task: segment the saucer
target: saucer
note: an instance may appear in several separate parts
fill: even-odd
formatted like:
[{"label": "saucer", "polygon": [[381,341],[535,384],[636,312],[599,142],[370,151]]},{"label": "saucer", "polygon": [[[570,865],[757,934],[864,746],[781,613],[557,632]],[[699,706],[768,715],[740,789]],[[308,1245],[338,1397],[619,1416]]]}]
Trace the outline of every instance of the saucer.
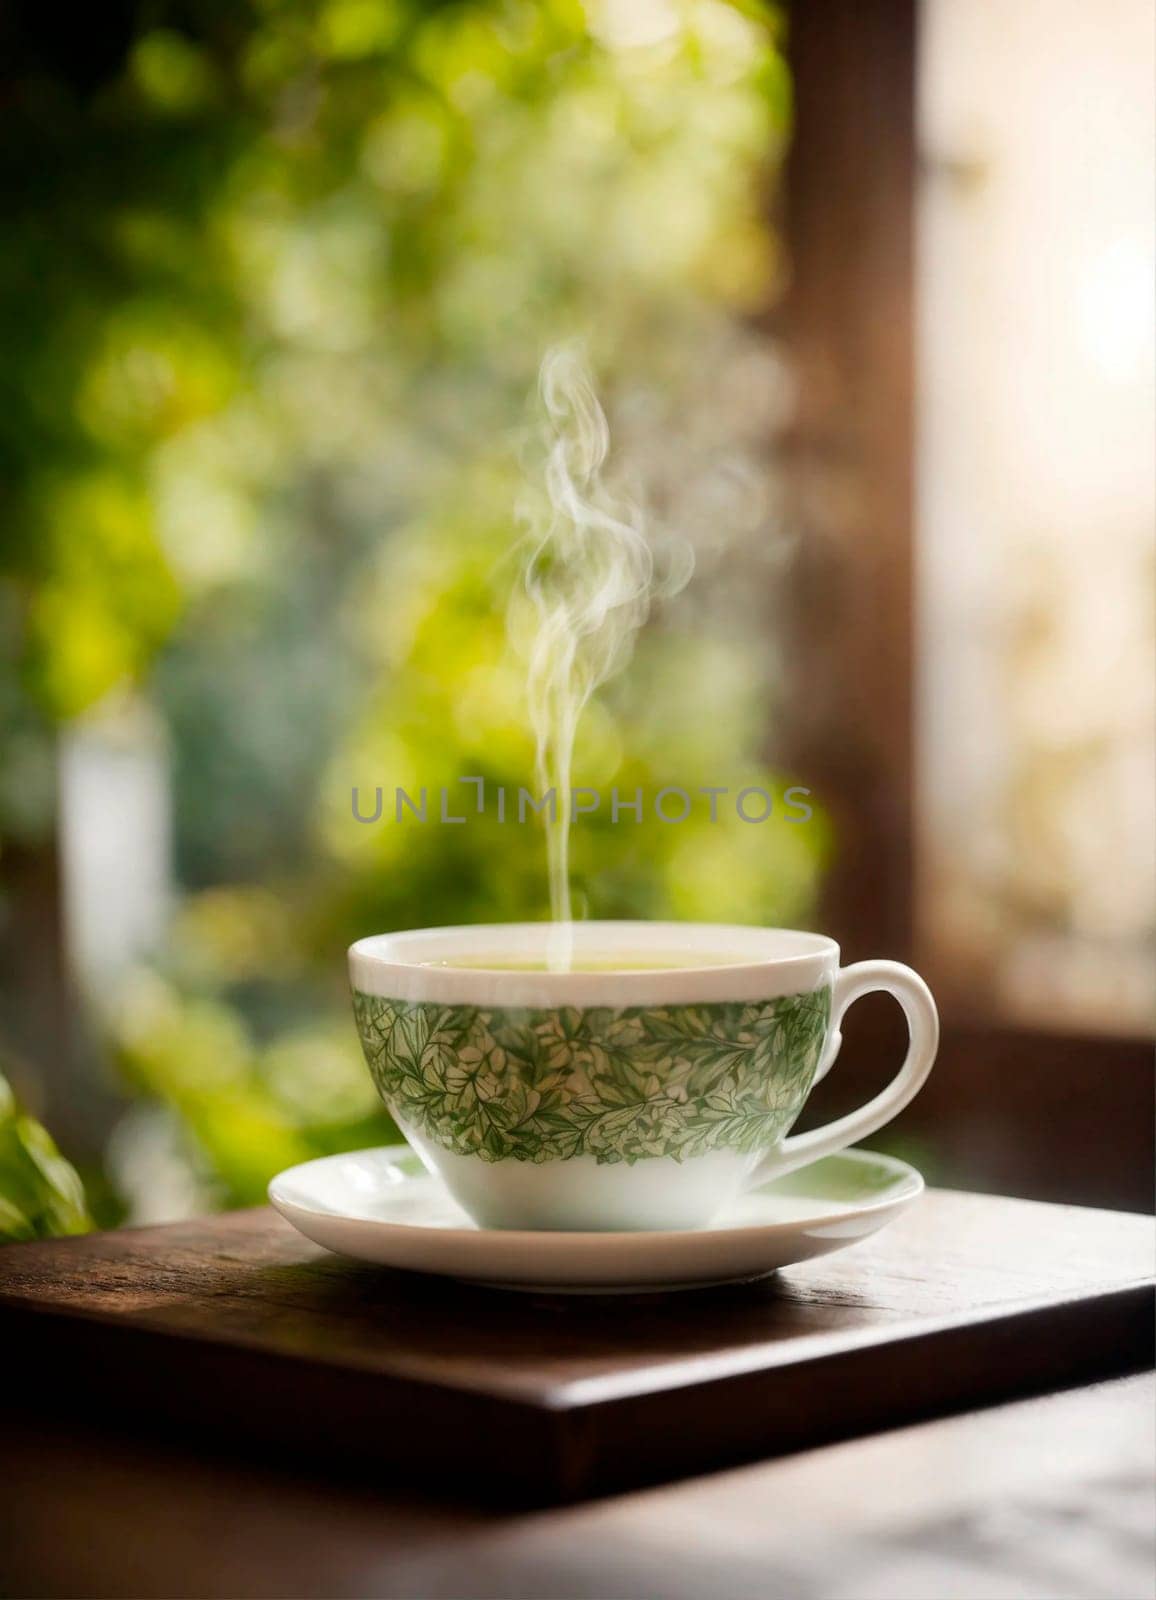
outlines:
[{"label": "saucer", "polygon": [[761,1278],[780,1268],[846,1247],[879,1230],[912,1204],[925,1187],[918,1171],[898,1158],[861,1150],[846,1150],[746,1193],[713,1224],[693,1231],[602,1232],[510,1231],[481,1229],[460,1209],[407,1145],[323,1157],[284,1171],[269,1184],[270,1203],[304,1236],[338,1254],[381,1265],[511,1289],[557,1292],[635,1292],[700,1287]]}]

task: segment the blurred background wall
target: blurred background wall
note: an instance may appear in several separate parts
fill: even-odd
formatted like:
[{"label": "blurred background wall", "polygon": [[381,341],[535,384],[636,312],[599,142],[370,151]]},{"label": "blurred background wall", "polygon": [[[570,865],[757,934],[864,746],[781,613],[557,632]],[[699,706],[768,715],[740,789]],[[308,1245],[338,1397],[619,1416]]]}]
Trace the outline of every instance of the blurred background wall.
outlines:
[{"label": "blurred background wall", "polygon": [[[815,0],[786,10],[725,0],[191,1],[102,8],[99,27],[63,26],[50,6],[4,12],[0,641],[0,1039],[7,1075],[81,1168],[98,1219],[145,1219],[258,1200],[272,1171],[309,1155],[388,1138],[347,1018],[342,951],[353,938],[389,927],[545,915],[544,848],[538,829],[353,821],[351,788],[437,788],[469,773],[516,788],[532,771],[521,673],[504,637],[538,359],[557,337],[585,335],[611,420],[613,468],[660,529],[694,545],[696,578],[652,620],[630,669],[591,705],[579,742],[580,783],[809,786],[812,822],[579,825],[575,885],[585,912],[825,926],[848,952],[915,958],[943,994],[947,1042],[932,1088],[888,1136],[942,1180],[1108,1203],[1147,1204],[1152,873],[1152,15],[1140,0],[1084,11],[1061,0]],[[865,1006],[817,1116],[886,1075],[899,1047],[891,1015]]]},{"label": "blurred background wall", "polygon": [[[792,701],[794,748],[831,814],[837,845],[820,887],[819,916],[857,953],[904,950],[934,983],[946,1027],[940,1061],[929,1087],[895,1130],[945,1182],[1105,1204],[1152,1206],[1153,640],[1153,483],[1154,27],[1149,6],[1116,0],[1091,10],[1022,0],[924,0],[821,4],[792,7],[789,50],[796,110],[786,173],[786,246],[793,272],[783,311],[798,393],[789,465],[803,532],[793,571],[806,697]],[[858,1035],[818,1100],[852,1104],[901,1045],[891,1017],[863,1006],[851,1023]]]},{"label": "blurred background wall", "polygon": [[1156,893],[1152,537],[1156,519],[1156,295],[1153,282],[1156,14],[1150,6],[1111,2],[1097,12],[1065,0],[1020,0],[1008,7],[935,0],[924,8],[919,110],[924,169],[917,199],[919,238],[918,654],[919,658],[918,771],[923,851],[919,915],[946,984],[1010,1018],[1050,1021],[1059,1030],[1142,1031],[1150,1021],[1153,971],[1150,934]]}]

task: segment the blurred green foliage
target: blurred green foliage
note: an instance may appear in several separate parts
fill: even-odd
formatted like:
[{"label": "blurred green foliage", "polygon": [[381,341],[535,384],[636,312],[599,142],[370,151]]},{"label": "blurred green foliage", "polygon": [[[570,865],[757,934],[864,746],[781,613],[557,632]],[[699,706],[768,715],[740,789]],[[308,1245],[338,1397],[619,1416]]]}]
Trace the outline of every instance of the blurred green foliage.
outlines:
[{"label": "blurred green foliage", "polygon": [[[388,927],[543,916],[547,903],[542,834],[485,816],[460,827],[352,820],[351,788],[437,788],[469,773],[515,789],[532,771],[521,671],[504,637],[531,390],[544,346],[575,331],[587,334],[621,452],[658,517],[697,542],[701,576],[643,638],[632,670],[590,706],[578,745],[576,781],[608,788],[789,783],[763,760],[776,676],[762,605],[781,545],[766,461],[780,378],[757,325],[780,273],[767,202],[790,111],[775,12],[725,0],[604,0],[256,0],[156,2],[113,12],[97,61],[77,67],[65,39],[33,39],[7,111],[0,174],[8,215],[0,275],[6,357],[0,373],[0,616],[5,622],[0,718],[0,842],[50,832],[54,730],[130,694],[148,696],[169,729],[180,897],[161,959],[94,1003],[131,1089],[165,1108],[175,1147],[213,1201],[257,1201],[271,1172],[308,1155],[389,1137],[347,1019],[342,950],[354,937]],[[797,922],[806,918],[825,850],[824,826],[710,824],[703,809],[680,827],[583,821],[573,842],[576,889],[589,914]]]},{"label": "blurred green foliage", "polygon": [[82,1184],[73,1167],[63,1158],[45,1129],[20,1109],[5,1078],[0,1074],[0,1243],[87,1232],[93,1226],[86,1207]]}]

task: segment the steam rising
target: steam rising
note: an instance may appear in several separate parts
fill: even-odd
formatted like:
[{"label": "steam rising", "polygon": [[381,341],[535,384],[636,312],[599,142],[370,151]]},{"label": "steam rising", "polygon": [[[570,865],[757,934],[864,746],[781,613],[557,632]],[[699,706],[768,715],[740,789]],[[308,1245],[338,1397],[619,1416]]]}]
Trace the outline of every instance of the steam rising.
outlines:
[{"label": "steam rising", "polygon": [[609,449],[609,429],[580,346],[570,342],[548,350],[538,377],[546,448],[544,471],[545,498],[533,522],[523,577],[524,590],[532,605],[533,624],[525,645],[529,715],[536,741],[535,774],[538,795],[556,792],[556,814],[545,813],[551,913],[555,927],[549,942],[548,961],[553,969],[569,968],[572,948],[572,910],[569,867],[573,751],[580,715],[594,691],[628,662],[637,632],[647,619],[653,597],[676,593],[690,578],[694,560],[689,546],[681,543],[656,551],[639,508],[613,495],[601,477]]}]

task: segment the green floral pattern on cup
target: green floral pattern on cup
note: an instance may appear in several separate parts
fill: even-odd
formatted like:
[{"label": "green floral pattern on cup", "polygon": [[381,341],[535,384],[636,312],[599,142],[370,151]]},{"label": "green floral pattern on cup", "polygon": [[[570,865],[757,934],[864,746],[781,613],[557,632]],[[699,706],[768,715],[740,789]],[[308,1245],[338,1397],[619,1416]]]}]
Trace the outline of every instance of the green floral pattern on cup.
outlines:
[{"label": "green floral pattern on cup", "polygon": [[770,1146],[788,1130],[808,1097],[831,1016],[829,986],[813,992],[754,1003],[682,1004],[662,1007],[517,1009],[412,1003],[354,992],[355,1016],[368,1063],[380,1094],[403,1130],[420,1130],[448,1150],[493,1162],[505,1159],[540,1163],[588,1153],[604,1164],[664,1156],[681,1160],[721,1148],[753,1152]]}]

